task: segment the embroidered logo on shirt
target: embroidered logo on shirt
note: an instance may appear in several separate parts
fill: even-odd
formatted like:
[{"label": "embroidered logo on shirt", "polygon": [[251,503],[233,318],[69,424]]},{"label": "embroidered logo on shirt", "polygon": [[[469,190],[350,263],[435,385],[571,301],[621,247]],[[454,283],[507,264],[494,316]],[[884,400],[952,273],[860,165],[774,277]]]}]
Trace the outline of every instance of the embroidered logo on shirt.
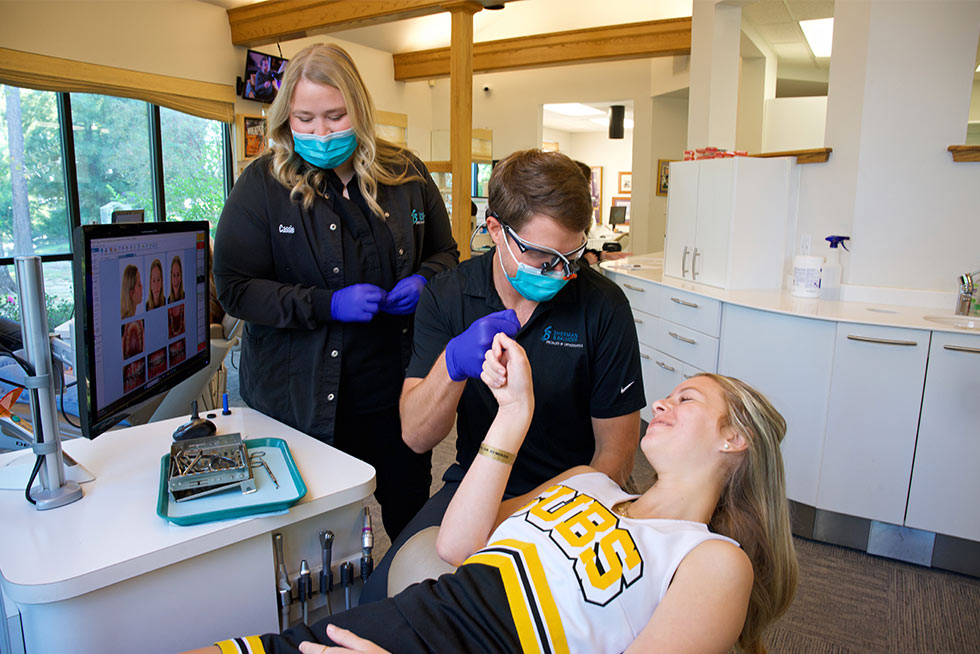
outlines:
[{"label": "embroidered logo on shirt", "polygon": [[622,394],[626,392],[635,382],[635,381],[636,380],[632,381],[628,384],[626,386],[622,387],[620,393]]},{"label": "embroidered logo on shirt", "polygon": [[413,224],[420,224],[425,222],[425,213],[417,210],[413,208],[411,214]]},{"label": "embroidered logo on shirt", "polygon": [[279,224],[278,229],[280,233],[289,234],[295,234],[295,227],[292,225],[287,225]]},{"label": "embroidered logo on shirt", "polygon": [[552,325],[547,325],[543,331],[541,339],[546,344],[564,347],[577,348],[581,348],[585,345],[580,342],[580,336],[578,332],[570,331],[555,330]]}]

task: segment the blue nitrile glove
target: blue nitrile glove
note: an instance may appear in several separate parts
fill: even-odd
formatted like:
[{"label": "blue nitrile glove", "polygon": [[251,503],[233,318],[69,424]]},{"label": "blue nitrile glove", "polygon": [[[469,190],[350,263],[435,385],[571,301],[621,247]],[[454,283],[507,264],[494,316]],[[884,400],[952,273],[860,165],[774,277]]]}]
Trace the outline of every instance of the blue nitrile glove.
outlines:
[{"label": "blue nitrile glove", "polygon": [[418,274],[414,274],[397,282],[380,306],[380,310],[386,313],[394,315],[406,315],[414,312],[421,292],[427,281],[424,277]]},{"label": "blue nitrile glove", "polygon": [[385,300],[386,292],[376,285],[365,283],[356,284],[334,291],[331,300],[331,314],[334,320],[345,322],[370,322],[377,312],[381,303]]},{"label": "blue nitrile glove", "polygon": [[514,310],[509,309],[489,314],[475,321],[464,332],[450,340],[446,346],[445,357],[448,372],[452,381],[462,381],[468,378],[478,378],[481,374],[486,351],[490,349],[494,337],[499,331],[513,338],[521,327]]}]

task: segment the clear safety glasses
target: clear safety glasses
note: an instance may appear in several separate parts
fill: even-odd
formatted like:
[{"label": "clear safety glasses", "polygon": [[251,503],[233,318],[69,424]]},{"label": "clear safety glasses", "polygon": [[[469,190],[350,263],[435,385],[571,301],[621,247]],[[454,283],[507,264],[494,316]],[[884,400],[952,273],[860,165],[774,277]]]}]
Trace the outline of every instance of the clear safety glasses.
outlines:
[{"label": "clear safety glasses", "polygon": [[587,244],[587,239],[577,248],[566,253],[562,253],[553,248],[533,243],[522,238],[494,212],[488,209],[486,215],[491,216],[498,220],[504,229],[505,233],[515,242],[528,265],[532,266],[545,274],[560,273],[566,279],[572,279],[576,277],[578,268],[578,260],[584,252]]}]

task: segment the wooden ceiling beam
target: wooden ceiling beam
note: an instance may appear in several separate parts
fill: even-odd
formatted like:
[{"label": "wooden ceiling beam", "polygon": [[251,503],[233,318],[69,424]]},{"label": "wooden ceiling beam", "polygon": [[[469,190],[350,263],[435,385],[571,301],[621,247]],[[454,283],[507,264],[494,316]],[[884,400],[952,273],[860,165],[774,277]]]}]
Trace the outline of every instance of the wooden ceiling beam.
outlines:
[{"label": "wooden ceiling beam", "polygon": [[[473,44],[473,72],[478,73],[583,63],[690,54],[692,18],[687,17],[560,32],[477,43]],[[396,82],[447,77],[450,73],[450,47],[392,55]]]},{"label": "wooden ceiling beam", "polygon": [[[327,32],[366,26],[439,13],[446,11],[447,0],[266,0],[266,1],[227,10],[233,45],[252,47],[284,41]],[[481,5],[497,5],[516,0],[478,0]]]}]

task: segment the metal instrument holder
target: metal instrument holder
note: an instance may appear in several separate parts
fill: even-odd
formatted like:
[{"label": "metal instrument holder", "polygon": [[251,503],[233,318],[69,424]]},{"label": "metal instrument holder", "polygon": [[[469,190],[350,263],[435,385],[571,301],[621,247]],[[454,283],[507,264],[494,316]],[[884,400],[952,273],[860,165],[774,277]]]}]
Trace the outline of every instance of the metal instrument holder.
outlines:
[{"label": "metal instrument holder", "polygon": [[22,335],[28,362],[34,367],[34,375],[28,375],[25,380],[25,388],[37,390],[36,398],[34,392],[30,394],[31,411],[34,425],[40,425],[43,443],[35,439],[33,450],[36,455],[44,457],[44,463],[39,471],[41,489],[30,494],[38,511],[60,507],[82,498],[84,492],[77,483],[66,481],[58,415],[55,397],[52,357],[45,306],[43,274],[40,256],[21,256],[14,259],[19,294]]}]

